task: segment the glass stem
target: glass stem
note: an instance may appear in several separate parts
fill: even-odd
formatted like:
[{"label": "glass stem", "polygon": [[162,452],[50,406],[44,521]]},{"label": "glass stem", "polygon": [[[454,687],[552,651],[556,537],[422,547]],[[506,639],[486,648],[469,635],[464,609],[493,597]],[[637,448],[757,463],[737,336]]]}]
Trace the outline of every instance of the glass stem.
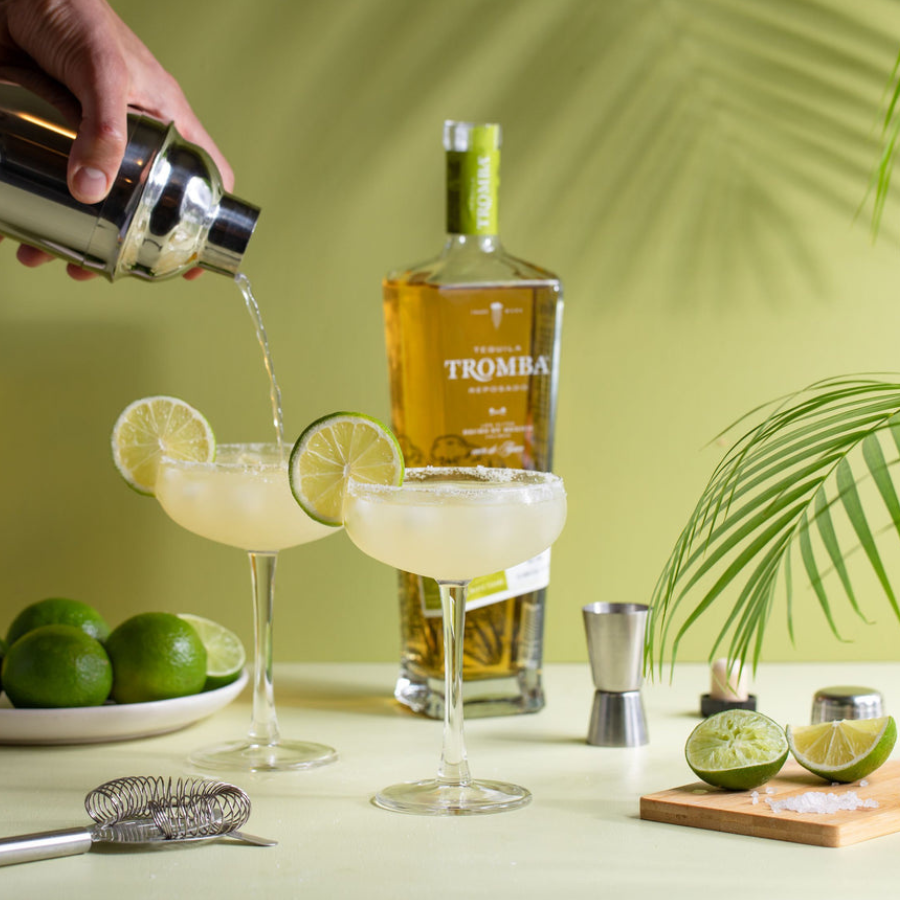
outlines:
[{"label": "glass stem", "polygon": [[249,736],[251,744],[264,745],[278,744],[279,734],[275,710],[273,684],[273,661],[272,640],[274,587],[277,553],[261,553],[249,552],[254,603],[254,672],[252,706],[252,718]]},{"label": "glass stem", "polygon": [[445,688],[443,744],[441,763],[438,772],[438,780],[446,784],[467,785],[471,780],[464,740],[463,673],[463,644],[465,620],[465,604],[469,581],[457,582],[439,582],[443,624]]}]

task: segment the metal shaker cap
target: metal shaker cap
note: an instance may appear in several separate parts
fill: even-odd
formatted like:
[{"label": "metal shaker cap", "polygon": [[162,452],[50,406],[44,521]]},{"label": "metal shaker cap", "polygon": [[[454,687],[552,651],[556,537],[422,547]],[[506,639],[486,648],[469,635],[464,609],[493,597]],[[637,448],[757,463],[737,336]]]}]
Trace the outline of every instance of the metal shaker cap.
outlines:
[{"label": "metal shaker cap", "polygon": [[257,207],[226,194],[220,200],[207,235],[206,243],[200,254],[199,264],[206,269],[231,276],[237,274],[241,261],[254,230],[260,211]]},{"label": "metal shaker cap", "polygon": [[883,701],[881,693],[874,689],[860,686],[833,686],[818,690],[814,695],[811,718],[813,724],[835,720],[876,718],[883,715]]}]

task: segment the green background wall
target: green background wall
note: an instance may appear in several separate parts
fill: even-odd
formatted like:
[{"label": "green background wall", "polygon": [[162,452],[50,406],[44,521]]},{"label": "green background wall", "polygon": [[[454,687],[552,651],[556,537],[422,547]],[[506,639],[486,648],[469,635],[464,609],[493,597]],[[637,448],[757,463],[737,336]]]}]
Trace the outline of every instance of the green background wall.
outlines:
[{"label": "green background wall", "polygon": [[[900,266],[893,205],[877,244],[867,232],[868,208],[854,221],[878,147],[878,106],[900,42],[900,4],[887,0],[328,0],[117,1],[114,7],[176,77],[238,174],[236,192],[264,209],[244,263],[262,308],[282,387],[289,438],[320,414],[341,408],[389,417],[379,282],[387,268],[433,256],[443,240],[442,122],[446,117],[498,121],[504,126],[500,229],[511,251],[558,271],[567,289],[556,464],[570,491],[570,518],[554,552],[545,657],[552,661],[586,659],[580,607],[593,600],[644,601],[723,448],[714,435],[755,405],[833,374],[900,369],[897,333]],[[0,425],[4,464],[0,465],[0,631],[23,604],[52,594],[94,602],[113,624],[143,609],[190,611],[219,619],[250,641],[249,574],[243,554],[185,533],[120,480],[109,459],[109,432],[121,408],[137,397],[159,393],[179,395],[206,412],[221,442],[268,437],[267,385],[252,328],[235,285],[218,276],[162,284],[71,282],[60,263],[30,272],[16,264],[10,242],[0,246]],[[393,660],[398,654],[398,620],[392,571],[362,556],[343,534],[281,555],[274,650],[277,660]],[[847,644],[832,639],[807,587],[799,585],[795,646],[776,609],[765,652],[767,659],[896,659],[899,628],[882,596],[864,597],[872,627],[839,610]],[[683,646],[682,658],[705,659],[716,623],[699,625]]]}]

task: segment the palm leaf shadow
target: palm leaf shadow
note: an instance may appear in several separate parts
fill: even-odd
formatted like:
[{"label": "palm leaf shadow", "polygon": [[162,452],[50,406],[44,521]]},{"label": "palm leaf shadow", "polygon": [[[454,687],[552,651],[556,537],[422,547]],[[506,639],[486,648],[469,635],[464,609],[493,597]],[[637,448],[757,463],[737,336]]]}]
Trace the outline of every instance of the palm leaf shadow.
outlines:
[{"label": "palm leaf shadow", "polygon": [[[875,25],[870,10],[815,0],[678,0],[668,3],[578,4],[580,35],[568,37],[577,58],[580,44],[605,35],[604,49],[584,73],[583,91],[593,97],[593,115],[575,120],[578,98],[556,109],[544,134],[535,138],[534,172],[518,172],[515,179],[537,185],[521,209],[511,207],[512,218],[547,222],[549,258],[572,259],[572,268],[612,286],[642,278],[642,267],[665,279],[668,297],[681,308],[701,296],[787,302],[785,287],[801,281],[812,285],[817,295],[827,296],[827,254],[809,216],[849,228],[864,196],[879,152],[878,105],[897,45],[888,28]],[[523,72],[520,88],[538,76]],[[653,266],[640,266],[650,247]],[[581,223],[575,235],[563,224]],[[571,28],[571,15],[558,26]]]}]

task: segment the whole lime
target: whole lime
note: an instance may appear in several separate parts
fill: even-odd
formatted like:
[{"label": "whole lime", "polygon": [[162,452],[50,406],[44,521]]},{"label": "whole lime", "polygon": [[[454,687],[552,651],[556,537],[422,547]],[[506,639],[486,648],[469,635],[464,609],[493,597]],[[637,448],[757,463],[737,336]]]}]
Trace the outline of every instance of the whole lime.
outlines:
[{"label": "whole lime", "polygon": [[28,632],[41,626],[53,624],[63,624],[79,628],[92,638],[104,643],[110,632],[110,628],[104,619],[92,606],[80,601],[62,598],[47,598],[25,607],[14,619],[9,628],[6,638],[7,645],[11,645]]},{"label": "whole lime", "polygon": [[162,612],[140,613],[125,621],[112,631],[105,645],[113,667],[112,699],[120,703],[137,703],[168,699],[199,693],[203,689],[206,678],[207,656],[206,649],[196,630],[187,622],[173,614]]},{"label": "whole lime", "polygon": [[102,704],[108,697],[112,683],[112,669],[108,655],[101,644],[78,628],[70,625],[44,625],[30,631],[9,647],[3,660],[2,677],[4,689],[12,705],[19,708],[51,708],[97,706]]}]

